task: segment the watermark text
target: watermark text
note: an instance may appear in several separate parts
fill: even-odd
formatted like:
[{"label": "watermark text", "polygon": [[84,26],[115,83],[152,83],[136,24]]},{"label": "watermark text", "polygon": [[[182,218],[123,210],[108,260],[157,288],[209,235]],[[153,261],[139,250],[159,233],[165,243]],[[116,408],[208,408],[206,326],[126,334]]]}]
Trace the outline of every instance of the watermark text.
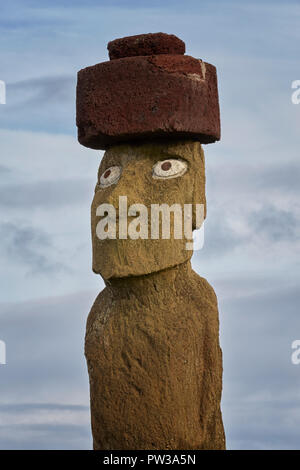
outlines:
[{"label": "watermark text", "polygon": [[291,97],[291,100],[293,104],[299,104],[300,102],[300,80],[294,80],[292,83],[291,88],[296,90],[292,93]]},{"label": "watermark text", "polygon": [[[185,246],[186,250],[198,250],[202,248],[204,243],[204,204],[183,204],[175,203],[171,205],[165,204],[151,204],[150,209],[150,215],[148,207],[141,203],[132,204],[128,207],[127,200],[127,196],[119,196],[119,201],[117,210],[112,204],[106,203],[100,204],[96,210],[96,216],[101,218],[96,227],[96,235],[100,240],[111,239],[119,239],[123,240],[128,238],[133,240],[150,238],[154,240],[161,239],[172,239],[177,240],[184,239],[188,240]],[[193,228],[197,230],[193,232]]]},{"label": "watermark text", "polygon": [[6,85],[4,81],[2,80],[0,80],[0,104],[6,104]]},{"label": "watermark text", "polygon": [[2,365],[6,364],[6,345],[4,341],[0,340],[0,366],[2,363]]},{"label": "watermark text", "polygon": [[294,340],[292,343],[291,348],[294,350],[291,356],[291,360],[292,364],[296,365],[300,364],[300,340]]}]

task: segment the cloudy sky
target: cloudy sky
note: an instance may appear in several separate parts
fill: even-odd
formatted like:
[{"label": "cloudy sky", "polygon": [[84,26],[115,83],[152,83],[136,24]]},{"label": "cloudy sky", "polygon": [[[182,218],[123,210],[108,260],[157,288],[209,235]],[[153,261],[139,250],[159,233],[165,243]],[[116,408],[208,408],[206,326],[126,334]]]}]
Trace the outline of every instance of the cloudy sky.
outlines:
[{"label": "cloudy sky", "polygon": [[208,211],[204,248],[193,256],[193,267],[215,287],[219,301],[222,346],[224,359],[224,388],[222,406],[228,449],[300,449],[300,367],[291,363],[291,343],[300,337],[300,300],[299,279],[300,257],[300,162],[300,105],[291,104],[292,81],[299,79],[300,6],[298,1],[226,1],[132,0],[40,1],[12,0],[1,4],[0,78],[7,84],[7,105],[0,104],[0,255],[1,304],[0,309],[0,339],[7,343],[7,365],[0,365],[0,449],[91,449],[88,379],[83,352],[85,321],[92,302],[103,286],[101,279],[92,273],[89,210],[101,153],[81,147],[76,141],[75,110],[76,72],[83,67],[107,60],[106,43],[117,37],[159,31],[176,34],[186,42],[187,53],[217,65],[222,126],[222,142],[205,147],[206,158]]}]

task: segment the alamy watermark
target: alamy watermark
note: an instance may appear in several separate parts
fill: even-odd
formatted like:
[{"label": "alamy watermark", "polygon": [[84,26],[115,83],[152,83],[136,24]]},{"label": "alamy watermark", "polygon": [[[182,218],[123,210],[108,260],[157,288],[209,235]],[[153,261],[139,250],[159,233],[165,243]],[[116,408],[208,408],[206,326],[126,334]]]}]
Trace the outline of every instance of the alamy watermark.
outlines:
[{"label": "alamy watermark", "polygon": [[2,363],[2,365],[6,364],[6,345],[4,341],[0,340],[0,366]]},{"label": "alamy watermark", "polygon": [[292,364],[297,365],[299,365],[300,363],[300,340],[294,340],[292,343],[291,348],[294,350],[291,356],[291,360]]},{"label": "alamy watermark", "polygon": [[299,104],[300,102],[300,80],[294,80],[291,85],[291,88],[296,90],[292,93],[291,97],[291,100],[293,104]]},{"label": "alamy watermark", "polygon": [[[100,204],[96,209],[96,216],[101,218],[96,227],[96,235],[100,240],[111,239],[131,239],[135,240],[140,239],[173,239],[177,240],[185,238],[187,241],[185,245],[186,250],[199,250],[203,247],[204,241],[204,204],[183,204],[175,203],[171,205],[165,204],[151,204],[150,213],[148,207],[141,203],[132,204],[128,207],[127,200],[127,196],[119,196],[119,201],[117,210],[112,204],[106,203]],[[173,214],[173,231],[171,231],[171,214]],[[194,226],[200,230],[193,231],[193,218],[194,220]],[[128,218],[130,218],[130,222],[128,224]]]},{"label": "alamy watermark", "polygon": [[[4,341],[0,340],[0,365],[6,364],[6,345]],[[6,85],[4,81],[0,80],[0,104],[6,104]]]},{"label": "alamy watermark", "polygon": [[6,85],[4,81],[0,80],[0,104],[6,104]]}]

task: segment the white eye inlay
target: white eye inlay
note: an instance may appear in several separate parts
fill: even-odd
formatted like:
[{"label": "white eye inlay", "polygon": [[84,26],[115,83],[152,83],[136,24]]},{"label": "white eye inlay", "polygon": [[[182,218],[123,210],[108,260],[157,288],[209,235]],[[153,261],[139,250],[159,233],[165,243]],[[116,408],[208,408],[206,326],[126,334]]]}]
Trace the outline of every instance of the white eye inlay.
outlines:
[{"label": "white eye inlay", "polygon": [[105,170],[103,174],[101,175],[100,180],[100,187],[107,187],[118,182],[121,174],[121,167],[117,166],[112,166]]},{"label": "white eye inlay", "polygon": [[184,160],[176,159],[168,159],[161,161],[157,162],[153,167],[153,171],[152,175],[154,179],[169,179],[178,177],[183,175],[187,170],[187,164]]}]

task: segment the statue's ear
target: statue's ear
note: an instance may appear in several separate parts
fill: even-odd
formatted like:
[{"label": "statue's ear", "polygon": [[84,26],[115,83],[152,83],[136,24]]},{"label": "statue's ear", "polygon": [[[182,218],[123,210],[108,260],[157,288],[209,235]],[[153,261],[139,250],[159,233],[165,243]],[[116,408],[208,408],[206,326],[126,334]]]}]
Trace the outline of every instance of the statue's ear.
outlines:
[{"label": "statue's ear", "polygon": [[[200,228],[203,222],[206,217],[206,208],[205,185],[205,163],[204,152],[202,147],[200,143],[196,143],[199,145],[195,145],[194,163],[195,167],[194,176],[193,201],[193,230]],[[197,205],[202,204],[202,207],[199,207],[198,211],[198,220],[197,222],[196,211]],[[199,219],[200,214],[200,221]]]}]

